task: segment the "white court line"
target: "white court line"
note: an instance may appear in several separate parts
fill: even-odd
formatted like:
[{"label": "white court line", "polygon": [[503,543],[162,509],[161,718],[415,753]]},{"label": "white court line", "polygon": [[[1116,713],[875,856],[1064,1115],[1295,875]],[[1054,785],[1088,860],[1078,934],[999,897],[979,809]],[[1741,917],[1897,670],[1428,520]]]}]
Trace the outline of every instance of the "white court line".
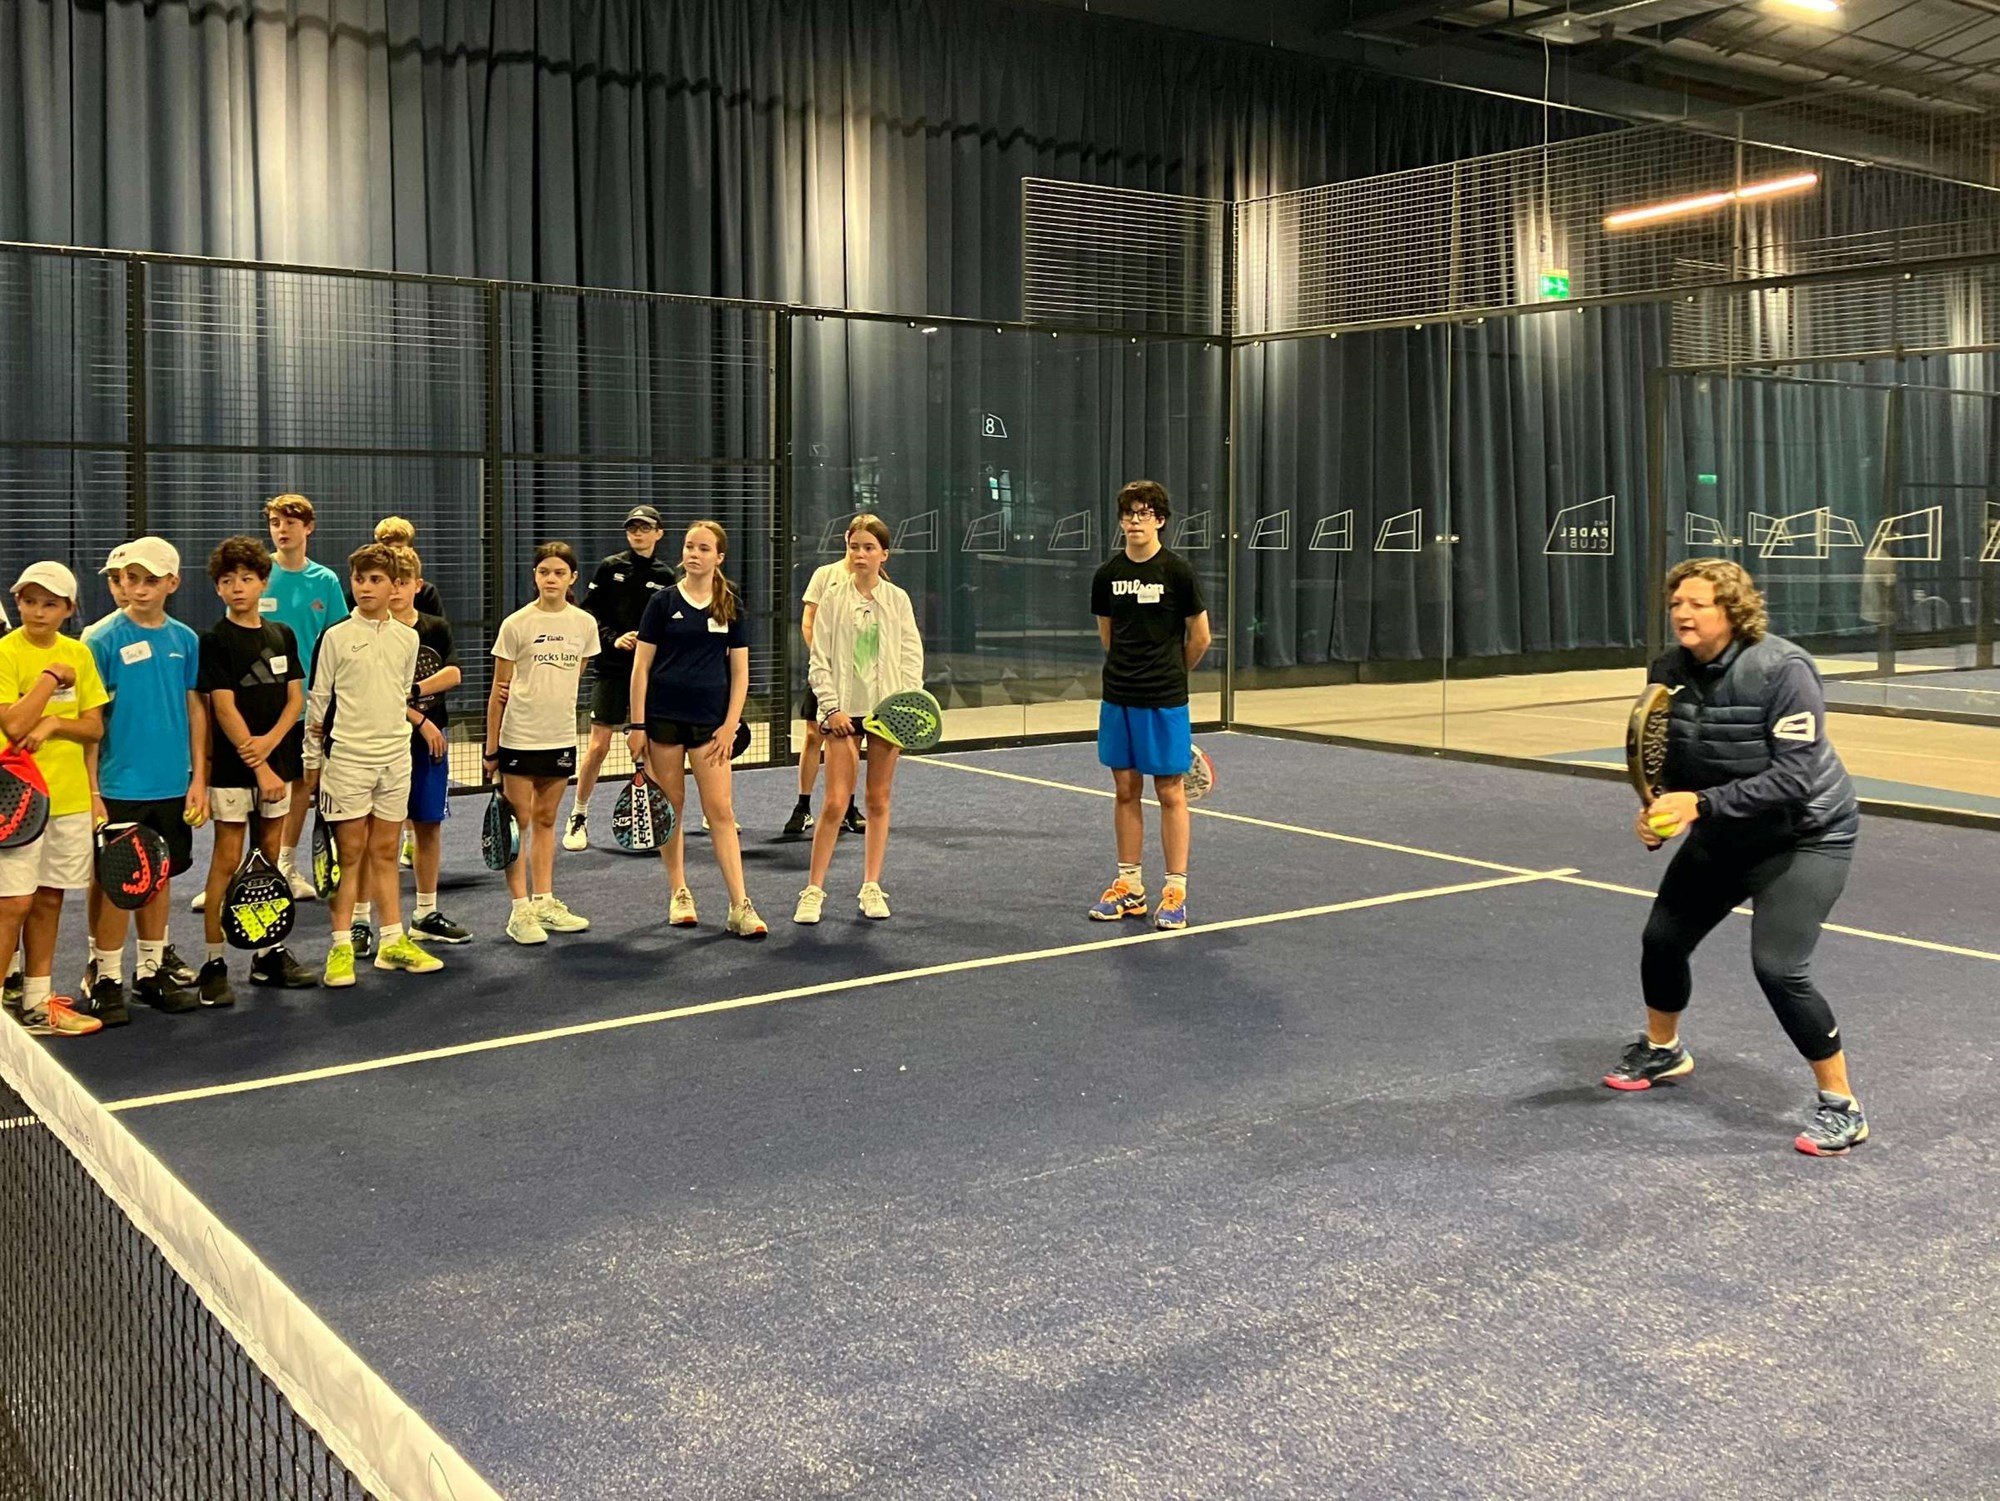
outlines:
[{"label": "white court line", "polygon": [[[1191,814],[1315,838],[1475,867],[1524,875],[1537,874],[1523,867],[1482,860],[1442,851],[1387,842],[1191,805]],[[1839,924],[1825,922],[1822,929],[1847,936],[1960,957],[2000,963],[2000,953]],[[1093,796],[1115,797],[1112,791],[929,757],[905,757],[907,763],[948,769]],[[1573,872],[1543,876],[1552,882],[1634,896],[1650,901],[1657,895],[1654,890],[1589,879]],[[1746,906],[1732,909],[1737,915],[1750,916],[1753,910]],[[1144,799],[1157,807],[1155,798]]]},{"label": "white court line", "polygon": [[105,1110],[119,1112],[246,1093],[624,1029],[935,976],[1001,967],[1158,942],[1195,939],[1226,931],[1560,878],[1574,874],[1574,867],[1547,871],[1527,871],[1492,879],[1405,891],[1279,912],[1211,922],[1182,930],[1156,931],[1016,953],[989,956],[863,976],[560,1027],[285,1074],[106,1102]]}]

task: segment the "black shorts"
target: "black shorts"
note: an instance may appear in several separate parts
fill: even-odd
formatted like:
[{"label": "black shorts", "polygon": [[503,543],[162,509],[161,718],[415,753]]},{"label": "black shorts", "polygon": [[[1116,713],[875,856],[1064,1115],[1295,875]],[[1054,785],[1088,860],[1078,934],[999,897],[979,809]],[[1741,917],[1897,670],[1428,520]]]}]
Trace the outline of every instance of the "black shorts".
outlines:
[{"label": "black shorts", "polygon": [[817,698],[812,688],[807,688],[800,701],[800,716],[810,726],[817,727],[820,718]]},{"label": "black shorts", "polygon": [[719,724],[695,724],[683,721],[648,719],[646,727],[648,740],[663,745],[677,745],[692,748],[703,746],[713,740]]},{"label": "black shorts", "polygon": [[522,776],[537,779],[568,779],[574,775],[576,768],[576,750],[573,746],[538,750],[516,750],[502,746],[497,760],[500,774]]},{"label": "black shorts", "polygon": [[180,875],[190,869],[192,862],[192,830],[183,817],[185,799],[133,800],[106,798],[104,803],[110,823],[136,823],[151,829],[162,837],[168,851],[170,876]]},{"label": "black shorts", "polygon": [[[610,726],[621,731],[627,722],[629,700],[630,670],[612,675],[596,674],[592,692],[590,717],[593,724]],[[629,658],[626,665],[629,670]]]}]

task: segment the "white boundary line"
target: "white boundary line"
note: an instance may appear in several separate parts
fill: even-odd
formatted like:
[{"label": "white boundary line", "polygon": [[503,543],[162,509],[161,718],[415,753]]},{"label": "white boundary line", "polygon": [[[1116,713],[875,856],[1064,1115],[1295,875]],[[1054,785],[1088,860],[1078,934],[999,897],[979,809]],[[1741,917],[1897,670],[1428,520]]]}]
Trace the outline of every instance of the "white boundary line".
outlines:
[{"label": "white boundary line", "polygon": [[[1539,875],[1552,882],[1639,897],[1651,901],[1656,891],[1591,879],[1574,872],[1538,873],[1523,867],[1435,850],[1377,840],[1190,805],[1191,814],[1320,839],[1523,876]],[[1824,923],[1824,931],[1938,953],[2000,963],[2000,953],[1839,924]],[[905,762],[966,772],[1081,794],[1108,798],[1116,796],[1112,791],[924,756],[905,756]],[[1740,915],[1751,915],[1750,907],[1732,909]]]},{"label": "white boundary line", "polygon": [[103,1108],[114,1113],[239,1094],[378,1071],[401,1066],[508,1049],[949,974],[983,970],[1159,942],[1194,939],[1228,931],[1559,878],[1574,874],[1574,867],[1548,871],[1522,871],[1497,878],[1418,889],[1208,923],[1181,930],[1156,931],[868,975],[553,1028],[302,1071],[107,1102]]}]

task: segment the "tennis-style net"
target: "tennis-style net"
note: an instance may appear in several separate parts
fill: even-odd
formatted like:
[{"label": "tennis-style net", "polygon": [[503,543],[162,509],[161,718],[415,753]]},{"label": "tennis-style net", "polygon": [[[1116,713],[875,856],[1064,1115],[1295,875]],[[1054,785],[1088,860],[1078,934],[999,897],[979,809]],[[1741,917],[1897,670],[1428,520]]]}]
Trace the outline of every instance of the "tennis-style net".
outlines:
[{"label": "tennis-style net", "polygon": [[498,1501],[491,1489],[109,1113],[12,1021],[0,1020],[0,1501],[236,1501],[240,1498],[321,1498],[336,1501]]}]

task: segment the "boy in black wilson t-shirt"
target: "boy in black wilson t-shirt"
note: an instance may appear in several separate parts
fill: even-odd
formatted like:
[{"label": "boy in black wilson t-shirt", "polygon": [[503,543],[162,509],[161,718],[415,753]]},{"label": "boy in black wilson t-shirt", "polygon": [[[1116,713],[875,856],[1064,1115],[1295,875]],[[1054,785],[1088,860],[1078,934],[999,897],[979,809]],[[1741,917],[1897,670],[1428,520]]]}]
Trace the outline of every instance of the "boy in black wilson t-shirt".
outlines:
[{"label": "boy in black wilson t-shirt", "polygon": [[1185,928],[1190,822],[1183,781],[1192,759],[1188,674],[1210,646],[1210,630],[1200,586],[1186,560],[1161,545],[1159,534],[1170,513],[1167,492],[1155,481],[1137,479],[1120,489],[1117,508],[1125,547],[1099,567],[1092,581],[1092,610],[1106,654],[1097,746],[1100,762],[1112,770],[1116,794],[1114,815],[1118,876],[1089,911],[1091,919],[1107,921],[1146,916],[1147,904],[1142,870],[1144,777],[1151,775],[1161,810],[1161,835],[1166,873],[1154,926],[1163,929]]},{"label": "boy in black wilson t-shirt", "polygon": [[[293,630],[259,609],[272,569],[271,556],[257,537],[237,536],[226,539],[212,552],[207,569],[228,614],[201,637],[197,688],[208,697],[211,727],[208,783],[216,833],[204,896],[205,959],[196,981],[200,1001],[209,1007],[233,1004],[220,921],[227,887],[243,858],[250,818],[258,817],[258,845],[275,870],[278,866],[293,783],[302,777],[303,670]],[[254,984],[306,989],[317,982],[281,944],[257,949],[249,971]]]}]

